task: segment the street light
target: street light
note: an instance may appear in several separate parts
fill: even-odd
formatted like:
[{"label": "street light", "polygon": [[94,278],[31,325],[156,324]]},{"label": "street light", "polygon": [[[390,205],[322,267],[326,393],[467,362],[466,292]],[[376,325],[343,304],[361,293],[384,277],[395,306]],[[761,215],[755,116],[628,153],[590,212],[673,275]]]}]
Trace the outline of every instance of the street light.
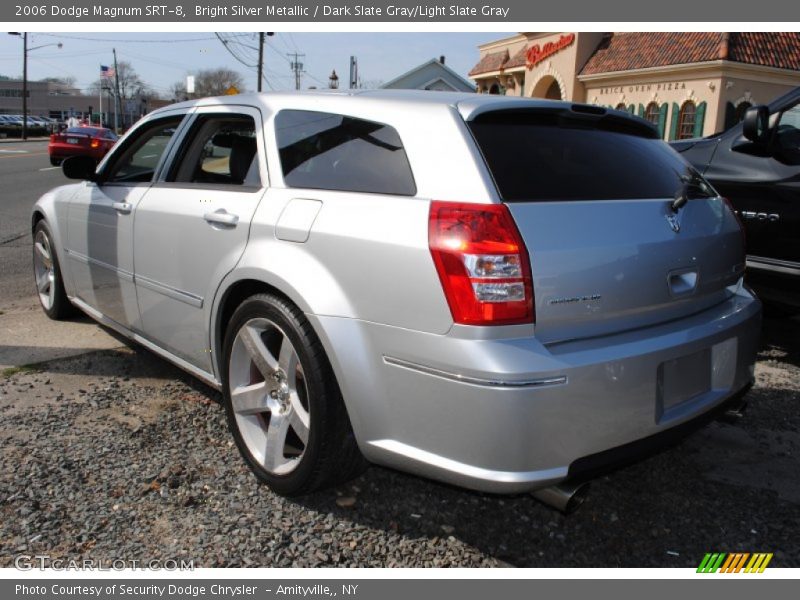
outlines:
[{"label": "street light", "polygon": [[9,32],[9,35],[20,36],[23,41],[23,85],[22,94],[23,114],[22,137],[23,141],[27,139],[27,122],[28,118],[27,101],[27,62],[28,52],[50,46],[57,46],[60,50],[63,46],[62,42],[45,44],[29,48],[27,44],[27,32]]},{"label": "street light", "polygon": [[339,85],[339,78],[334,69],[331,74],[329,78],[329,88],[332,89],[338,89]]}]

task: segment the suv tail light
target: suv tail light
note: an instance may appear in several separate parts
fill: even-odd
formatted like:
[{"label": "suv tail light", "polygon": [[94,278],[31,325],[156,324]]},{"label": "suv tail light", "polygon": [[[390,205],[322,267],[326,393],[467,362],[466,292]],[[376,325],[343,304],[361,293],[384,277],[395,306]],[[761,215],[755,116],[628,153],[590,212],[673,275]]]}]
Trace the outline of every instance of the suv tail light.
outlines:
[{"label": "suv tail light", "polygon": [[433,201],[429,215],[429,247],[455,323],[470,325],[504,325],[534,322],[532,276],[527,250],[507,206],[503,204],[476,204]]}]

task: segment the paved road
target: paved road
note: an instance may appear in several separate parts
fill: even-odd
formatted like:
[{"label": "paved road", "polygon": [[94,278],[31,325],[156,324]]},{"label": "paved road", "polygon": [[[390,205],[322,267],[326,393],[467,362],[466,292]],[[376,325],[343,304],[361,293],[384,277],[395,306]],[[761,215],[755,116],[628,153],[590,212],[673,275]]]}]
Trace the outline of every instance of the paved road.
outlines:
[{"label": "paved road", "polygon": [[60,168],[49,165],[46,142],[0,142],[0,270],[0,369],[61,358],[119,346],[121,342],[83,316],[59,323],[50,322],[38,306],[31,271],[31,250],[30,217],[32,206],[43,193],[59,185],[68,183]]},{"label": "paved road", "polygon": [[53,187],[67,182],[59,167],[51,167],[47,152],[47,142],[1,143],[0,146],[0,228],[0,310],[33,298],[33,286],[30,263],[31,259],[30,211],[38,197]]}]

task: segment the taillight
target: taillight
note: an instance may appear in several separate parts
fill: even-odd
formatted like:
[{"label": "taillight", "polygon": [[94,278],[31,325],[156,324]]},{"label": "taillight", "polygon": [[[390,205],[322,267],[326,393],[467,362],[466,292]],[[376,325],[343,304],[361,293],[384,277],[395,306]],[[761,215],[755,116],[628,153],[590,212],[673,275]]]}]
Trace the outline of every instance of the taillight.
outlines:
[{"label": "taillight", "polygon": [[99,147],[101,143],[99,139],[95,138],[93,138],[90,143],[90,147],[93,148],[97,148]]},{"label": "taillight", "polygon": [[471,325],[503,325],[534,322],[532,277],[527,250],[508,209],[505,204],[476,204],[433,201],[430,206],[429,221],[429,247],[455,323]]}]

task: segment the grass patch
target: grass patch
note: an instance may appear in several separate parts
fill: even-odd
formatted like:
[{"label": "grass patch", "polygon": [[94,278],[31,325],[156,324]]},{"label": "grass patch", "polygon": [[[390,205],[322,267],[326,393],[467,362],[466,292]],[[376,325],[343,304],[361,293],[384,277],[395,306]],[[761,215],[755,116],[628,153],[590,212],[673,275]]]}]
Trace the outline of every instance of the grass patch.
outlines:
[{"label": "grass patch", "polygon": [[20,373],[26,373],[33,372],[38,370],[35,365],[21,365],[23,366],[10,367],[2,370],[2,376],[7,378]]}]

